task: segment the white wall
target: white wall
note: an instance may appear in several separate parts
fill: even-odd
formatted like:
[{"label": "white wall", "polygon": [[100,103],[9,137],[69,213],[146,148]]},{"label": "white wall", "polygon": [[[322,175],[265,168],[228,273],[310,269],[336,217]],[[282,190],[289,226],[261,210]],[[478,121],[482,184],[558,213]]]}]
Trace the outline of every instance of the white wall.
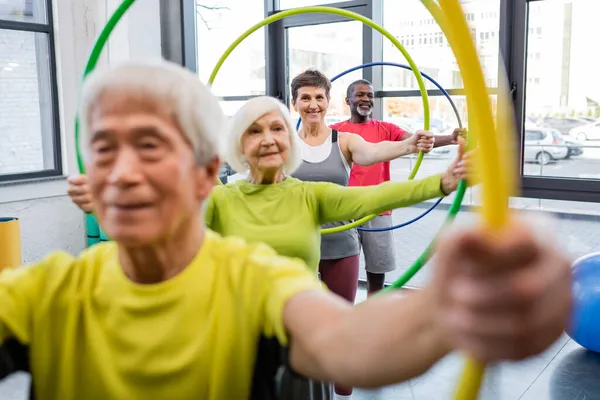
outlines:
[{"label": "white wall", "polygon": [[[52,250],[61,249],[74,253],[81,251],[86,245],[84,216],[70,201],[66,194],[66,177],[33,182],[0,185],[0,217],[17,217],[21,219],[23,261],[27,263],[37,260]],[[55,35],[59,90],[61,133],[65,175],[77,173],[73,128],[76,111],[80,79],[90,52],[98,35],[115,8],[120,4],[121,0],[54,0]],[[39,132],[40,120],[34,118],[19,121],[10,119],[10,110],[30,110],[32,114],[45,115],[39,109],[37,86],[31,63],[35,58],[35,46],[26,35],[13,35],[12,39],[6,34],[0,37],[1,57],[7,57],[6,46],[14,46],[11,57],[23,60],[22,76],[0,75],[0,127],[9,126],[21,142],[7,145],[4,140],[0,144],[0,162],[24,163],[29,161],[9,157],[12,146],[30,147],[31,152],[40,151],[42,141],[29,132]],[[137,0],[115,30],[99,63],[99,67],[130,59],[158,58],[161,54],[160,35],[159,0]],[[8,105],[2,105],[6,93],[11,94]],[[27,158],[42,160],[42,156],[38,154]],[[20,37],[20,41],[13,38]]]}]

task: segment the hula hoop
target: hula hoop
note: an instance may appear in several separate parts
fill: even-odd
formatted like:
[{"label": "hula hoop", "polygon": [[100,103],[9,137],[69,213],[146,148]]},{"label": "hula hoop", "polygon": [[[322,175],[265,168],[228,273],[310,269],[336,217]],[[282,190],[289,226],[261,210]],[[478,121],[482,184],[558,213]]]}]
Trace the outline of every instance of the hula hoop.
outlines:
[{"label": "hula hoop", "polygon": [[[272,23],[291,16],[313,13],[322,13],[342,16],[362,23],[376,30],[392,42],[397,49],[403,54],[411,68],[417,81],[423,102],[424,114],[424,129],[428,131],[430,123],[430,111],[427,92],[419,69],[410,55],[399,41],[388,31],[368,18],[356,13],[346,10],[331,7],[315,6],[287,10],[275,14],[252,26],[239,36],[226,50],[216,64],[209,78],[209,85],[212,85],[222,65],[239,44],[255,31]],[[93,48],[84,72],[84,78],[95,68],[101,53],[110,35],[120,20],[135,0],[124,0],[110,18],[100,34]],[[374,218],[376,213],[345,225],[321,230],[321,234],[330,234],[351,229],[365,223]],[[75,124],[75,135],[77,160],[80,173],[86,173],[80,150],[79,117],[77,113]],[[424,157],[424,152],[419,152],[415,165],[408,179],[413,179],[416,175]],[[218,183],[222,184],[221,180],[217,179]]]},{"label": "hula hoop", "polygon": [[[332,7],[322,6],[309,6],[282,11],[272,15],[249,28],[243,33],[230,45],[219,59],[210,76],[208,83],[212,85],[220,69],[225,61],[240,43],[255,31],[272,23],[288,17],[306,14],[321,13],[342,16],[355,21],[359,21],[382,34],[386,38],[403,54],[415,76],[423,100],[424,114],[424,130],[429,130],[430,124],[430,111],[427,92],[420,71],[410,55],[401,43],[388,31],[383,27],[377,24],[370,19],[351,11]],[[420,152],[410,178],[411,180],[416,175],[424,157],[424,153]],[[356,226],[349,224],[340,227],[330,228],[332,233],[349,229]],[[377,215],[372,215],[371,219]]]},{"label": "hula hoop", "polygon": [[[348,74],[357,70],[371,67],[376,66],[391,66],[400,68],[412,71],[412,68],[408,65],[398,63],[381,61],[379,62],[372,62],[353,67],[342,72],[331,78],[330,82],[332,83],[344,76]],[[449,101],[457,118],[460,128],[463,128],[462,123],[459,112],[456,106],[448,92],[433,78],[427,74],[423,72],[419,72],[423,77],[436,86]],[[299,128],[301,123],[301,119],[299,117],[296,127],[297,131]]]},{"label": "hula hoop", "polygon": [[[428,209],[420,215],[406,222],[389,227],[381,228],[364,228],[358,227],[358,231],[373,232],[379,232],[395,230],[409,225],[418,221],[435,209],[442,201],[444,197],[441,197]],[[353,67],[346,70],[333,77],[330,81],[333,83],[338,79],[348,74],[357,70],[375,66],[392,66],[402,68],[408,70],[412,70],[410,66],[391,62],[372,62]],[[457,118],[459,126],[462,130],[463,126],[459,111],[448,92],[434,79],[426,73],[421,72],[421,75],[437,87],[449,101]],[[301,124],[301,120],[299,117],[296,127],[297,131]],[[460,203],[464,197],[464,192],[461,196]],[[321,233],[324,234],[323,231],[327,231],[322,229]],[[362,221],[362,219],[356,221]]]},{"label": "hula hoop", "polygon": [[[471,136],[480,141],[479,148],[481,155],[475,159],[482,174],[483,203],[480,211],[484,224],[492,230],[498,230],[508,224],[508,201],[510,193],[515,193],[516,180],[511,151],[514,138],[511,110],[507,87],[499,85],[500,99],[497,117],[498,130],[495,126],[482,68],[478,56],[464,13],[458,0],[439,0],[439,5],[433,0],[420,0],[429,11],[446,36],[457,60],[465,88]],[[213,82],[220,65],[241,41],[255,30],[277,20],[293,15],[312,12],[331,13],[358,20],[377,30],[393,42],[403,53],[414,71],[419,71],[402,46],[393,36],[370,20],[352,12],[326,7],[307,7],[304,11],[295,9],[282,12],[274,15],[253,27],[232,44],[211,75],[210,83]],[[469,400],[477,398],[484,371],[484,366],[472,359],[468,359],[455,396],[455,400]],[[124,0],[110,18],[100,34],[94,46],[84,72],[84,78],[95,68],[101,52],[109,36],[119,21],[135,0]],[[81,173],[86,172],[80,152],[79,117],[77,113],[75,120],[75,135],[78,166]],[[429,127],[429,110],[421,74],[415,75],[424,100],[426,131]],[[431,253],[435,239],[412,267],[418,267],[419,263],[424,264]],[[466,183],[461,181],[457,190],[457,195],[466,188]],[[457,213],[452,209],[457,201],[452,204],[448,218]],[[397,287],[399,280],[394,284],[383,292]],[[469,140],[469,146],[474,145],[474,140]]]},{"label": "hula hoop", "polygon": [[[105,45],[111,33],[135,0],[124,0],[118,7],[109,19],[97,39],[91,52],[83,74],[84,79],[96,66]],[[75,120],[75,145],[78,167],[81,174],[85,174],[85,168],[80,149],[79,112],[77,112]]]},{"label": "hula hoop", "polygon": [[[516,172],[511,161],[514,137],[514,129],[507,87],[499,84],[499,105],[496,119],[499,126],[495,126],[490,100],[488,96],[483,70],[469,28],[463,9],[458,0],[439,0],[439,5],[433,0],[421,0],[444,33],[456,57],[463,81],[466,94],[470,131],[479,143],[480,156],[475,159],[482,176],[482,194],[483,200],[480,212],[483,224],[491,230],[498,230],[508,225],[508,203],[510,194],[516,192]],[[455,394],[455,400],[469,400],[477,398],[486,366],[468,357]],[[476,141],[470,140],[468,145],[473,146]]]},{"label": "hula hoop", "polygon": [[[406,222],[389,227],[383,228],[364,228],[358,227],[356,230],[368,232],[375,232],[390,231],[408,226],[418,221],[427,215],[437,207],[442,201],[444,197],[441,197],[428,209],[420,215]],[[448,100],[456,116],[458,122],[459,128],[463,129],[463,124],[458,110],[454,102],[449,94],[437,81],[427,74],[421,71],[421,75],[437,87]],[[345,74],[352,72],[356,69],[363,67],[380,66],[394,66],[408,70],[412,68],[407,65],[389,62],[372,62],[359,67],[355,67],[355,69],[351,69],[339,74],[332,79],[337,79]],[[455,199],[460,198],[458,206],[451,209],[456,209],[456,213],[459,212],[466,189],[466,185],[457,188],[457,194]],[[446,222],[450,222],[449,218]]]},{"label": "hula hoop", "polygon": [[440,197],[442,198],[437,199],[435,203],[432,205],[425,211],[423,213],[412,219],[402,223],[388,227],[380,228],[364,228],[358,227],[356,230],[366,232],[382,232],[391,231],[408,226],[420,220],[433,211],[442,201],[444,197]]}]

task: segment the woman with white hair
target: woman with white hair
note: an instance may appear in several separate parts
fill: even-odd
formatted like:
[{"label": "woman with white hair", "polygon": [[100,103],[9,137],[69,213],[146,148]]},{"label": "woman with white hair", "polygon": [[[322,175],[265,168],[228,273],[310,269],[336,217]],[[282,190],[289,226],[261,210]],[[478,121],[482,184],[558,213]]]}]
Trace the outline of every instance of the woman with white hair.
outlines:
[{"label": "woman with white hair", "polygon": [[[320,176],[325,179],[315,179],[314,168],[304,160],[306,145],[296,132],[288,111],[282,103],[273,97],[263,96],[251,99],[231,118],[225,135],[224,150],[225,161],[236,171],[247,175],[247,179],[214,189],[208,202],[205,220],[208,227],[226,236],[239,236],[251,241],[262,241],[272,247],[281,255],[300,258],[316,273],[323,265],[321,248],[328,252],[327,262],[333,261],[342,269],[335,274],[326,268],[324,283],[333,286],[332,291],[353,303],[358,279],[358,254],[330,260],[333,253],[358,251],[358,239],[347,232],[338,235],[322,246],[320,229],[324,225],[346,220],[416,203],[455,191],[460,177],[464,176],[465,168],[454,163],[446,173],[422,180],[388,184],[379,186],[347,188],[347,181],[331,179],[339,172],[333,162],[321,165]],[[330,385],[324,382],[310,382],[294,375],[285,375],[292,381],[284,387],[286,400],[304,399],[327,400],[332,396]],[[261,354],[277,354],[278,341],[262,339],[259,349]],[[273,375],[277,372],[276,364],[267,368],[268,362],[258,358],[264,374],[270,370]],[[346,396],[347,389],[336,387],[336,397]],[[312,177],[302,181],[294,177],[299,167],[301,171],[300,177]],[[406,144],[393,143],[392,148],[407,148]],[[391,150],[382,154],[394,154],[399,150]],[[359,150],[356,150],[356,158],[360,159]],[[353,135],[363,143],[361,136]],[[366,146],[365,154],[371,149]]]},{"label": "woman with white hair", "polygon": [[223,143],[224,160],[238,173],[246,174],[247,178],[214,189],[208,201],[205,219],[207,226],[225,236],[240,236],[247,240],[264,242],[284,256],[301,258],[316,274],[320,259],[320,231],[323,224],[357,218],[391,209],[403,207],[449,194],[456,190],[460,179],[466,178],[468,159],[463,163],[458,163],[462,158],[462,151],[445,173],[418,180],[399,182],[389,182],[378,186],[364,187],[346,187],[330,182],[302,181],[291,176],[302,163],[301,142],[287,109],[280,101],[272,97],[260,96],[247,101],[229,120]]},{"label": "woman with white hair", "polygon": [[[250,239],[226,238],[205,228],[202,207],[215,185],[220,163],[216,146],[223,119],[216,97],[190,72],[178,66],[163,64],[130,64],[92,73],[84,82],[82,109],[82,137],[91,198],[99,223],[113,241],[91,247],[75,258],[59,251],[31,267],[4,271],[0,276],[0,379],[21,368],[30,371],[37,399],[226,399],[265,398],[252,381],[260,336],[275,337],[289,348],[289,365],[299,373],[313,379],[357,387],[376,387],[403,381],[421,374],[450,352],[458,350],[486,362],[522,358],[539,353],[560,337],[568,320],[570,300],[569,262],[547,238],[537,238],[522,220],[514,220],[508,230],[491,237],[478,227],[456,232],[439,242],[433,279],[423,290],[404,296],[375,296],[356,308],[323,290],[315,274],[318,250],[305,253],[290,245],[300,258],[281,257],[254,237],[258,229],[244,235]],[[250,198],[239,212],[239,229],[263,224],[265,213],[279,213],[292,221],[280,235],[292,235],[296,229],[318,240],[320,222],[346,216],[331,210],[342,203],[340,191],[360,195],[367,192],[325,183],[302,183],[286,176],[283,167],[294,168],[285,154],[292,151],[293,132],[281,107],[249,118],[253,102],[230,125],[245,130],[234,146],[240,146],[252,173],[249,181],[218,188],[209,203],[210,225],[232,232],[239,196]],[[402,188],[416,197],[455,185],[438,178],[423,182],[383,185],[378,189],[395,195]],[[279,209],[264,209],[254,196],[262,193],[262,200]],[[300,219],[294,214],[300,210],[311,218]],[[399,202],[391,200],[384,207],[394,207]],[[303,239],[306,246],[314,245],[311,238]],[[313,263],[308,269],[300,257]],[[232,149],[236,160],[241,151]]]}]

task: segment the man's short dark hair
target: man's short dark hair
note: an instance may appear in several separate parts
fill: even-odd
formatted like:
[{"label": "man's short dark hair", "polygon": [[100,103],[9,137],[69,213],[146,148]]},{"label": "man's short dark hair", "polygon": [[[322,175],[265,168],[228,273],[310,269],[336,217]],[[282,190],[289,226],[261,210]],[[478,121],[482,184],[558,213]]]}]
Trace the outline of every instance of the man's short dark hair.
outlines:
[{"label": "man's short dark hair", "polygon": [[360,79],[353,82],[348,86],[346,94],[346,96],[349,100],[352,96],[353,92],[356,85],[363,84],[367,85],[372,86],[372,83],[369,81],[365,79]]},{"label": "man's short dark hair", "polygon": [[292,80],[291,85],[292,99],[296,101],[298,94],[298,90],[303,87],[316,87],[324,89],[328,100],[330,97],[331,83],[329,79],[322,73],[316,69],[308,69],[298,75]]}]

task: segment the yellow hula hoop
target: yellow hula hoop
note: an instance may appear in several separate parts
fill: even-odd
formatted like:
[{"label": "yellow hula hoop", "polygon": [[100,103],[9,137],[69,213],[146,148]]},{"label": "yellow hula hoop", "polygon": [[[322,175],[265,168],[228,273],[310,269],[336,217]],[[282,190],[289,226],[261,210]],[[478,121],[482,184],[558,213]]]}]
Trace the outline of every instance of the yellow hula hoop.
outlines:
[{"label": "yellow hula hoop", "polygon": [[[414,74],[417,81],[423,102],[424,112],[424,129],[428,131],[430,122],[430,111],[427,92],[421,73],[410,55],[398,40],[389,32],[369,19],[359,14],[346,10],[330,7],[315,6],[288,10],[275,14],[252,26],[232,43],[221,57],[214,68],[209,79],[209,86],[213,83],[223,63],[240,43],[251,34],[257,30],[271,23],[291,16],[310,13],[323,13],[343,16],[353,20],[359,21],[377,31],[390,40],[399,51],[404,55]],[[93,71],[100,57],[102,51],[110,35],[135,0],[124,0],[108,20],[94,45],[83,74],[84,78]],[[330,234],[350,229],[359,226],[372,219],[377,215],[373,214],[345,225],[321,230],[321,234]],[[75,117],[75,136],[77,160],[80,173],[85,173],[85,168],[80,149],[79,116]],[[420,151],[416,163],[408,179],[414,178],[422,162],[424,153]],[[217,183],[223,184],[217,177]]]},{"label": "yellow hula hoop", "polygon": [[[495,125],[490,102],[486,88],[484,76],[477,52],[470,33],[468,24],[458,0],[439,0],[439,6],[432,0],[421,0],[444,32],[456,57],[464,84],[468,106],[470,135],[478,141],[481,154],[477,158],[477,169],[482,175],[483,204],[480,211],[484,224],[494,230],[504,227],[508,222],[508,204],[509,196],[515,193],[515,170],[510,159],[510,153],[514,139],[514,127],[512,119],[511,105],[508,101],[508,90],[499,83],[499,104],[497,116],[497,130]],[[468,358],[455,395],[455,400],[472,400],[477,398],[484,375],[484,365],[472,359]]]},{"label": "yellow hula hoop", "polygon": [[[400,42],[388,31],[368,18],[356,13],[346,10],[332,7],[320,6],[312,6],[291,9],[276,13],[249,28],[243,33],[228,47],[215,66],[209,78],[208,85],[212,85],[222,65],[239,44],[250,35],[259,29],[272,23],[291,16],[313,13],[321,13],[337,15],[361,22],[366,25],[377,31],[390,40],[395,47],[402,53],[410,66],[416,78],[423,102],[424,114],[424,129],[429,131],[430,125],[430,110],[427,92],[422,76],[416,64],[410,55]],[[330,228],[322,229],[321,234],[325,235],[345,231],[361,225],[376,217],[375,213],[347,224]],[[409,177],[409,180],[414,179],[423,160],[424,154],[421,150],[418,155],[416,163]],[[219,179],[219,184],[222,184]]]},{"label": "yellow hula hoop", "polygon": [[[480,209],[484,224],[493,231],[504,227],[508,221],[508,200],[510,195],[516,193],[516,171],[513,161],[514,147],[514,128],[512,108],[507,86],[504,80],[498,84],[498,111],[496,117],[496,128],[486,87],[482,68],[463,12],[458,0],[439,0],[439,6],[432,0],[421,0],[437,22],[446,36],[456,57],[464,84],[469,115],[470,145],[474,139],[479,142],[480,154],[476,159],[477,169],[482,175],[483,205]],[[231,46],[216,66],[210,79],[212,84],[220,67],[229,54],[243,39],[259,28],[277,20],[302,13],[327,13],[340,15],[360,21],[377,30],[393,42],[404,55],[415,73],[423,97],[426,116],[425,129],[428,129],[429,110],[426,93],[421,75],[413,61],[401,45],[391,34],[368,19],[348,11],[327,7],[308,7],[301,10],[289,10],[274,15],[251,28]],[[471,400],[477,398],[485,367],[469,358],[455,396],[456,400]],[[108,21],[94,46],[84,72],[84,77],[95,68],[103,48],[110,34],[118,22],[135,0],[124,0]],[[78,166],[82,174],[85,170],[80,152],[79,131],[79,119],[76,115],[75,134]],[[410,179],[416,174],[417,165]]]}]

